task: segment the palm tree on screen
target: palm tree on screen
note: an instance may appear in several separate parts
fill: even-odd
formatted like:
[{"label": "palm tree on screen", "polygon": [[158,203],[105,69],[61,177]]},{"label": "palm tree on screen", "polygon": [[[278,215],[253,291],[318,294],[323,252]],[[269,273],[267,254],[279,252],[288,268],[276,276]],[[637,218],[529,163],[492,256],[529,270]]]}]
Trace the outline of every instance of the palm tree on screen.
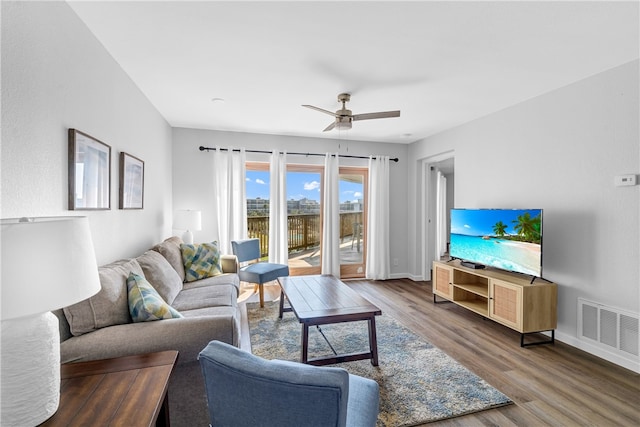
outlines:
[{"label": "palm tree on screen", "polygon": [[529,212],[527,212],[522,215],[519,215],[516,220],[512,221],[515,223],[514,229],[521,238],[526,241],[533,242],[540,242],[540,217],[538,216],[532,218]]},{"label": "palm tree on screen", "polygon": [[506,233],[507,225],[502,222],[503,221],[498,221],[493,227],[493,231],[495,235],[501,237],[505,235]]}]

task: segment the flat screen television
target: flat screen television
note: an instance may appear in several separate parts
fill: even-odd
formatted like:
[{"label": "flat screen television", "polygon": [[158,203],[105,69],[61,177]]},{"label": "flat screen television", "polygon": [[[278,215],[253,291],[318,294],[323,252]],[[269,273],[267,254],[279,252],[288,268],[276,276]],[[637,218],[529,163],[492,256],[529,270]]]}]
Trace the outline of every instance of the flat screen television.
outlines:
[{"label": "flat screen television", "polygon": [[542,209],[452,209],[450,217],[450,244],[449,253],[452,258],[461,260],[465,263],[477,268],[488,266],[538,277],[542,277]]}]

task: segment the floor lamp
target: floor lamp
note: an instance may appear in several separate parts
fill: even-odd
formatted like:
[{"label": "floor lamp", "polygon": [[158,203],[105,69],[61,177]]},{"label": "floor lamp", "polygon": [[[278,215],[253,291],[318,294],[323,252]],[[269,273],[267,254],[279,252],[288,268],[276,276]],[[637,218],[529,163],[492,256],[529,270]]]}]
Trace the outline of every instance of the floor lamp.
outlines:
[{"label": "floor lamp", "polygon": [[42,218],[2,219],[1,224],[1,373],[1,406],[0,425],[5,426],[35,426],[47,420],[57,411],[60,397],[60,341],[58,319],[51,311],[79,302],[95,294],[101,289],[95,255],[87,217],[53,217]]}]

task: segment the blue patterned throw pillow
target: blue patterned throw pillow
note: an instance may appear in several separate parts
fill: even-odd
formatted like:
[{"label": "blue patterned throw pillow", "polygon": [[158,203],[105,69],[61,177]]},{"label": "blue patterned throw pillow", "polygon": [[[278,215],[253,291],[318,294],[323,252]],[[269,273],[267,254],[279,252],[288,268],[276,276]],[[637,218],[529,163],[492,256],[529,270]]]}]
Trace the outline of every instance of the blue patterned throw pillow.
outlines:
[{"label": "blue patterned throw pillow", "polygon": [[185,271],[185,281],[189,282],[221,274],[220,257],[217,240],[211,243],[191,244],[181,244],[181,250]]},{"label": "blue patterned throw pillow", "polygon": [[151,321],[164,319],[179,318],[183,317],[179,312],[167,304],[152,286],[142,277],[134,273],[130,273],[127,279],[128,297],[128,301],[129,309],[133,322]]}]

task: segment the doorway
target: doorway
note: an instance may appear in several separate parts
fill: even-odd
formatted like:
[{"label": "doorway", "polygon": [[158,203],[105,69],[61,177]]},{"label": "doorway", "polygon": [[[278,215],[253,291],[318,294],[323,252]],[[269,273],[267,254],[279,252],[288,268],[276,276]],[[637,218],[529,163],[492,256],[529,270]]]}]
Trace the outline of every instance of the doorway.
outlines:
[{"label": "doorway", "polygon": [[[291,275],[312,275],[321,273],[322,251],[321,239],[323,219],[322,208],[323,177],[324,171],[323,166],[313,165],[288,164],[286,175],[287,199],[287,226],[288,262]],[[368,169],[355,167],[339,167],[339,203],[340,231],[339,236],[340,278],[363,278],[366,264],[366,250]],[[247,162],[247,200],[248,238],[260,238],[261,254],[266,259],[269,249],[269,186],[270,176],[268,163]]]},{"label": "doorway", "polygon": [[423,197],[423,228],[422,251],[423,255],[422,276],[425,280],[431,280],[431,270],[432,262],[448,255],[448,249],[450,222],[450,211],[455,205],[454,191],[455,185],[455,164],[453,152],[450,152],[424,159],[422,169],[424,186]]}]

